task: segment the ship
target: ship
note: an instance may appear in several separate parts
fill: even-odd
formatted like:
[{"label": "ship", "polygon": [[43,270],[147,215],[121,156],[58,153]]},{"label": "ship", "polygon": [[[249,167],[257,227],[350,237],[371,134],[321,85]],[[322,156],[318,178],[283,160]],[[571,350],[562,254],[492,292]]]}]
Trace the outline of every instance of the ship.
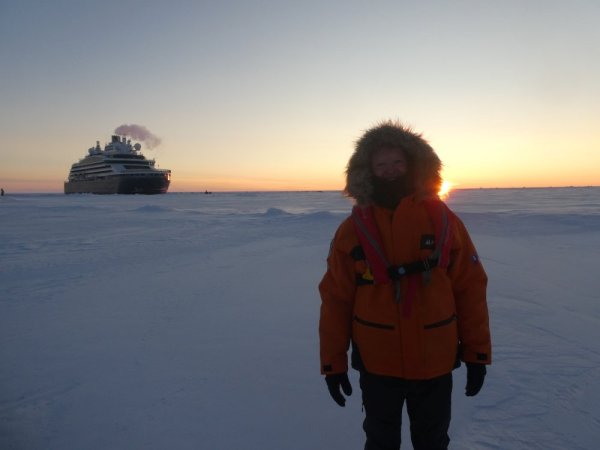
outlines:
[{"label": "ship", "polygon": [[155,161],[148,159],[140,152],[142,146],[138,143],[133,144],[126,136],[113,135],[112,140],[101,149],[99,141],[97,141],[95,147],[90,148],[87,155],[72,165],[67,180],[64,184],[64,194],[84,193],[101,194],[163,194],[167,192],[171,178],[171,171],[167,169],[161,169],[155,168]]}]

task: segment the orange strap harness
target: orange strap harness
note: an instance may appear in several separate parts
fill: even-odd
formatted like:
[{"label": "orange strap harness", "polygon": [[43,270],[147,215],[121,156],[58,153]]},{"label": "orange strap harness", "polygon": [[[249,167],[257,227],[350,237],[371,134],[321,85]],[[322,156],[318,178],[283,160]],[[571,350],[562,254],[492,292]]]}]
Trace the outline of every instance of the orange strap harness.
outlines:
[{"label": "orange strap harness", "polygon": [[438,199],[424,200],[425,208],[434,225],[435,239],[435,247],[432,253],[425,259],[406,263],[396,266],[389,263],[382,248],[381,240],[372,208],[368,206],[363,207],[355,206],[352,211],[352,218],[359,241],[363,249],[376,284],[386,284],[393,281],[395,285],[395,294],[394,298],[397,303],[401,303],[400,278],[407,277],[408,287],[402,310],[405,317],[409,317],[412,310],[412,304],[418,285],[418,275],[422,274],[424,282],[427,284],[431,276],[431,269],[436,267],[447,268],[450,261],[451,239],[451,215],[445,203]]}]

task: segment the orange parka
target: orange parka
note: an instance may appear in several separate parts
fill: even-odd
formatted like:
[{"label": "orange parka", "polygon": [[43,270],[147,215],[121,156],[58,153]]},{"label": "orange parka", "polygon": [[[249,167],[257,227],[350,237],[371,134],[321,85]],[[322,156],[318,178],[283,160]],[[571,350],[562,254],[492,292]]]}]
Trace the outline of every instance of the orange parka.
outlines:
[{"label": "orange parka", "polygon": [[[486,296],[487,277],[470,237],[462,221],[448,209],[451,224],[449,264],[445,267],[433,267],[426,276],[419,274],[411,275],[418,278],[401,277],[399,282],[375,283],[352,218],[347,218],[336,231],[327,260],[327,270],[319,286],[321,304],[319,325],[321,374],[343,373],[348,370],[348,351],[351,345],[360,362],[360,368],[376,374],[416,380],[429,379],[449,373],[459,361],[491,364],[491,344]],[[425,203],[423,194],[439,185],[440,161],[421,136],[389,122],[370,131],[357,144],[357,149],[349,164],[346,191],[360,205],[370,205],[379,234],[381,247],[389,264],[396,266],[425,259],[433,253],[431,239],[436,233],[434,221]],[[370,152],[381,145],[393,145],[403,149],[411,161],[415,182],[415,193],[404,198],[395,209],[391,210],[374,205],[370,196],[368,164]],[[405,302],[410,301],[412,306],[407,314]],[[400,292],[399,300],[395,296],[398,288]]]}]

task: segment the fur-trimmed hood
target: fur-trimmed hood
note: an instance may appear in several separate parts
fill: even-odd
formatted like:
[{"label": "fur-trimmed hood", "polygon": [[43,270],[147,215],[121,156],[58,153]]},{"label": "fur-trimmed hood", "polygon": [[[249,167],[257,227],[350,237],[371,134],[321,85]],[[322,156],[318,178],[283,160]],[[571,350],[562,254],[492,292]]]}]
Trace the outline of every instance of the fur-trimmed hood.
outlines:
[{"label": "fur-trimmed hood", "polygon": [[356,144],[355,150],[347,165],[345,193],[350,197],[354,198],[358,205],[367,205],[373,203],[373,175],[371,169],[371,158],[374,152],[384,147],[399,148],[403,150],[408,164],[408,175],[415,193],[424,196],[436,195],[441,185],[441,161],[431,146],[418,134],[397,122],[385,121],[366,131]]}]

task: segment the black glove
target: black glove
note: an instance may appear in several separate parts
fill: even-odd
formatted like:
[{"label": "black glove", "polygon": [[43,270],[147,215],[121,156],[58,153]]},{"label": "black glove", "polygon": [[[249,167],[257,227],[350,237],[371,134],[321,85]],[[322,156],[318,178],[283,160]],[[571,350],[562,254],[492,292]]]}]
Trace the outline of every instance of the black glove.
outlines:
[{"label": "black glove", "polygon": [[347,373],[342,373],[340,374],[333,374],[325,376],[325,380],[330,394],[333,399],[339,406],[344,407],[345,405],[345,398],[340,391],[340,387],[343,392],[349,397],[352,393],[352,388],[350,382],[348,378]]},{"label": "black glove", "polygon": [[478,394],[483,385],[486,374],[486,366],[482,364],[466,362],[467,374],[467,379],[465,391],[465,396],[474,396]]}]

